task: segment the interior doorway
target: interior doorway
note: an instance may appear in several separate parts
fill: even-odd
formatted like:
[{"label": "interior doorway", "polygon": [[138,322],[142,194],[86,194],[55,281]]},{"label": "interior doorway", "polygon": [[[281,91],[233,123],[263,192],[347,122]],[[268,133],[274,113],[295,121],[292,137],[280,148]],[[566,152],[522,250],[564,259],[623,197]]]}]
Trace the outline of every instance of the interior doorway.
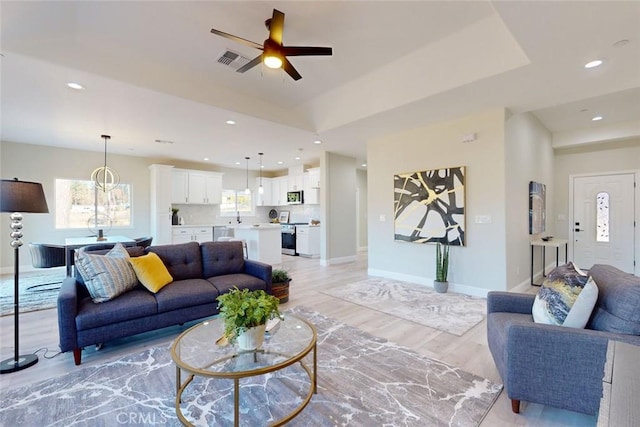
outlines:
[{"label": "interior doorway", "polygon": [[574,176],[570,178],[570,191],[573,196],[572,204],[571,227],[569,233],[571,241],[572,259],[578,267],[588,269],[594,264],[608,264],[630,273],[634,273],[635,265],[635,173],[631,172],[596,175]]}]

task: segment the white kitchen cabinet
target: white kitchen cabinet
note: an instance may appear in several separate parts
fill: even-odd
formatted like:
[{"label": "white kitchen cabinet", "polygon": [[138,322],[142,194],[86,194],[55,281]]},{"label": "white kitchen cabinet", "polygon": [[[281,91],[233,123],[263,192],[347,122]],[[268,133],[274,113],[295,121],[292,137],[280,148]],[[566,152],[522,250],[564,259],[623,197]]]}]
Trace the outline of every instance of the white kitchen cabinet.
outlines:
[{"label": "white kitchen cabinet", "polygon": [[[258,178],[256,180],[256,191],[257,195],[256,202],[256,206],[272,206],[276,205],[272,202],[273,197],[272,196],[272,178]],[[261,195],[259,192],[259,187],[262,179],[263,192]]]},{"label": "white kitchen cabinet", "polygon": [[303,174],[297,174],[295,175],[288,175],[287,178],[288,190],[286,191],[302,191],[304,188],[304,183]]},{"label": "white kitchen cabinet", "polygon": [[315,168],[307,170],[304,175],[304,204],[320,204],[319,190],[320,191],[320,168]]},{"label": "white kitchen cabinet", "polygon": [[319,256],[320,252],[320,226],[297,225],[296,228],[296,251],[301,256],[312,257]]},{"label": "white kitchen cabinet", "polygon": [[[188,171],[184,170],[173,170],[171,176],[171,187],[172,203],[179,204],[184,204],[188,203]],[[167,191],[166,187],[163,191]]]},{"label": "white kitchen cabinet", "polygon": [[287,201],[288,181],[288,176],[280,176],[272,179],[272,205],[276,206],[280,206],[287,205]]},{"label": "white kitchen cabinet", "polygon": [[172,233],[172,243],[185,243],[195,241],[200,243],[213,241],[213,226],[203,226],[201,227],[174,227]]},{"label": "white kitchen cabinet", "polygon": [[165,165],[153,164],[149,166],[150,172],[150,234],[153,238],[155,244],[168,244],[172,242],[171,215],[172,217],[171,204],[172,200],[171,193],[167,189],[171,188],[172,184],[172,172],[173,166]]},{"label": "white kitchen cabinet", "polygon": [[179,169],[173,172],[172,202],[176,204],[220,204],[222,196],[222,173]]}]

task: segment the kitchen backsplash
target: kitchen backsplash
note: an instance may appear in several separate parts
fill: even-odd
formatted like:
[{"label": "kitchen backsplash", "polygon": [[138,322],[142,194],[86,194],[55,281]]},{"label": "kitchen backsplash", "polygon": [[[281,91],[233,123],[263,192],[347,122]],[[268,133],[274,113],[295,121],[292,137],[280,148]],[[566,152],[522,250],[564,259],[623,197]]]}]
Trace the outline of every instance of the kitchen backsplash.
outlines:
[{"label": "kitchen backsplash", "polygon": [[[296,205],[273,207],[256,207],[255,216],[246,216],[241,214],[240,218],[243,224],[264,223],[270,222],[269,213],[270,209],[275,209],[279,217],[280,211],[290,211],[290,218],[289,222],[306,223],[313,219],[320,220],[320,205],[302,205]],[[233,224],[237,224],[236,216],[231,217],[227,216],[220,216],[219,205],[197,205],[175,204],[172,206],[179,209],[178,216],[184,218],[184,225]]]}]

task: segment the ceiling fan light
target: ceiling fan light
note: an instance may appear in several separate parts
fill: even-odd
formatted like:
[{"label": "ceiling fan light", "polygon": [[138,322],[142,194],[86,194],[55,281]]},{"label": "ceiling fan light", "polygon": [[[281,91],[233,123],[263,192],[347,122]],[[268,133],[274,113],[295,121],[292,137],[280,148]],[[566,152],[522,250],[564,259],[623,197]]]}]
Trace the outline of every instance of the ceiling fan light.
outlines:
[{"label": "ceiling fan light", "polygon": [[282,60],[278,55],[274,54],[269,54],[264,56],[264,63],[268,68],[277,69],[282,67]]}]

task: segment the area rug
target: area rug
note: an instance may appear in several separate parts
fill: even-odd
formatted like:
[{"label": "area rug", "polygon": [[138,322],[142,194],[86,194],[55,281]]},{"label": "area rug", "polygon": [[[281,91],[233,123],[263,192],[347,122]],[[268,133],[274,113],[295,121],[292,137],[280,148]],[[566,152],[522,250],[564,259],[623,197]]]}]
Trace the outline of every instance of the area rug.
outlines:
[{"label": "area rug", "polygon": [[[503,387],[438,360],[433,360],[302,307],[287,311],[285,315],[294,313],[309,320],[316,326],[318,334],[318,392],[304,410],[287,426],[478,426]],[[0,413],[0,425],[34,425],[45,426],[180,425],[175,413],[175,369],[168,346],[162,346],[101,365],[77,369],[66,375],[14,390],[3,390],[3,409]],[[263,426],[279,419],[299,404],[302,392],[308,390],[308,380],[299,363],[276,373],[241,380],[241,426]],[[203,380],[196,378],[183,394],[182,409],[188,419],[197,426],[232,426],[233,393],[231,380]]]},{"label": "area rug", "polygon": [[329,290],[321,291],[322,293],[410,321],[458,336],[462,335],[484,319],[486,312],[486,299],[451,292],[439,294],[426,286],[380,278],[370,278],[365,280]]},{"label": "area rug", "polygon": [[[20,313],[34,311],[56,307],[58,294],[60,283],[66,276],[66,270],[63,268],[57,268],[30,272],[20,273],[19,280],[19,299]],[[0,317],[14,313],[14,278],[13,274],[4,274],[0,276]],[[50,284],[42,287],[37,285]]]}]

